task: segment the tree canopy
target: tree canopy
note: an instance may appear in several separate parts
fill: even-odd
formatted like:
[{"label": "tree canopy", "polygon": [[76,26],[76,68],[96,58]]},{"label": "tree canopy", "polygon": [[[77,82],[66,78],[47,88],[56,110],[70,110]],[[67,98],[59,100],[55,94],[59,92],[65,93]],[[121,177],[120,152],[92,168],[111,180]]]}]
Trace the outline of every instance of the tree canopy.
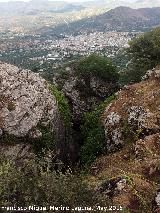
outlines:
[{"label": "tree canopy", "polygon": [[80,60],[74,64],[74,67],[78,75],[85,79],[90,79],[90,77],[94,76],[100,78],[109,82],[117,82],[119,76],[115,66],[112,63],[108,58],[95,54],[93,54]]},{"label": "tree canopy", "polygon": [[133,83],[138,82],[142,79],[141,78],[145,73],[148,69],[151,69],[157,66],[160,62],[160,27],[149,32],[145,33],[139,37],[134,39],[135,40],[130,41],[130,48],[128,48],[127,52],[129,59],[127,70],[125,73],[125,79],[123,80],[127,82],[125,83]]}]

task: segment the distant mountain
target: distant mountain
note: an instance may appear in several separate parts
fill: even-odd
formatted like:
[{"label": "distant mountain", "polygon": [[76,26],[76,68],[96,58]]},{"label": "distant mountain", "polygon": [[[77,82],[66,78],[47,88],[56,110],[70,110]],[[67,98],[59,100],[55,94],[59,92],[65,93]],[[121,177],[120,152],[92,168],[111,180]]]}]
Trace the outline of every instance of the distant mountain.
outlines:
[{"label": "distant mountain", "polygon": [[[132,10],[132,9],[153,7],[160,7],[160,0],[116,0],[96,0],[81,2],[75,2],[69,3],[69,1],[59,0],[55,1],[49,0],[42,0],[20,1],[13,1],[6,2],[0,2],[0,32],[6,31],[19,32],[36,33],[36,32],[48,34],[47,33],[53,34],[56,32],[57,34],[62,33],[75,34],[79,33],[96,31],[119,30],[133,30],[140,29],[144,30],[153,26],[159,25],[159,8],[157,13],[154,9],[148,11],[149,15],[144,14],[143,17],[139,17],[139,13],[144,12],[140,11],[136,11]],[[110,12],[100,16],[96,16],[108,11],[110,10]],[[121,8],[117,10],[117,7]],[[121,9],[124,7],[126,9]],[[89,17],[94,16],[91,18]]]},{"label": "distant mountain", "polygon": [[160,7],[160,0],[118,0],[120,1],[114,0],[94,0],[86,2],[74,2],[70,3],[62,0],[58,1],[42,0],[32,0],[28,2],[22,1],[18,1],[0,2],[0,16],[10,16],[33,15],[42,13],[46,12],[59,13],[65,13],[75,11],[80,11],[87,8],[87,9],[94,8],[106,8],[113,9],[119,6],[127,6],[132,8],[149,7]]},{"label": "distant mountain", "polygon": [[141,31],[145,31],[154,27],[160,25],[160,7],[156,8],[148,8],[134,9],[127,7],[118,7],[116,8],[111,10],[103,14],[89,18],[86,18],[79,21],[77,21],[67,25],[63,25],[57,26],[59,27],[45,29],[47,35],[48,34],[59,34],[63,33],[68,34],[75,34],[73,35],[84,33],[88,33],[98,31],[104,31],[102,32],[109,31],[134,31],[138,30]]},{"label": "distant mountain", "polygon": [[40,14],[45,12],[58,13],[62,13],[75,11],[79,11],[84,9],[85,7],[81,5],[76,5],[62,1],[57,1],[39,0],[32,0],[28,2],[18,1],[1,2],[0,5],[0,16],[16,16],[33,15]]},{"label": "distant mountain", "polygon": [[119,6],[128,6],[134,8],[140,8],[145,7],[143,8],[154,7],[160,7],[160,0],[118,0],[120,1],[114,0],[92,0],[94,1],[85,2],[84,4],[86,7],[96,5],[94,6],[101,7],[106,7],[111,9],[115,8]]}]

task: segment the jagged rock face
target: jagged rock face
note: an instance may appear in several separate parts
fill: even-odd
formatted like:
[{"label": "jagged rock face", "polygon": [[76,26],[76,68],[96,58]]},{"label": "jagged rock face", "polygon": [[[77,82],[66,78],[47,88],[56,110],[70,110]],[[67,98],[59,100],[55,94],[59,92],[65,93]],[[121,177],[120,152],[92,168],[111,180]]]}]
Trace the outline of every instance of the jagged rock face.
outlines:
[{"label": "jagged rock face", "polygon": [[107,145],[109,150],[113,150],[117,148],[122,146],[126,140],[126,138],[133,142],[139,139],[143,139],[147,136],[158,133],[159,135],[160,129],[160,79],[159,70],[153,70],[146,74],[145,78],[146,80],[134,85],[127,86],[122,90],[117,93],[117,99],[110,104],[106,109],[103,115],[102,120],[105,128]]},{"label": "jagged rock face", "polygon": [[1,136],[5,133],[19,137],[23,137],[27,135],[33,138],[37,138],[42,136],[42,132],[37,127],[40,122],[42,122],[44,126],[51,122],[54,130],[54,126],[57,126],[58,120],[58,109],[55,97],[51,94],[48,88],[46,81],[37,74],[33,73],[28,70],[22,70],[12,65],[4,63],[0,63],[0,134]]},{"label": "jagged rock face", "polygon": [[118,87],[116,83],[106,82],[99,78],[94,76],[87,80],[88,83],[81,77],[76,74],[77,73],[69,68],[68,67],[65,74],[56,74],[53,79],[53,83],[57,85],[62,91],[69,101],[73,114],[73,119],[76,123],[80,121],[81,120],[84,113],[92,109],[96,106],[100,104],[105,98],[110,96],[115,92],[117,91]]}]

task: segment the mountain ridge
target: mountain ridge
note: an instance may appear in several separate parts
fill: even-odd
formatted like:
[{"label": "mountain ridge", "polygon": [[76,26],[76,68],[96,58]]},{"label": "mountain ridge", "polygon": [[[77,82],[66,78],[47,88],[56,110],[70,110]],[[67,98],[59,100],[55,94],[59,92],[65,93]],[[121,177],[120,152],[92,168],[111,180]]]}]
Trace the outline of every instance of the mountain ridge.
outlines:
[{"label": "mountain ridge", "polygon": [[106,1],[102,0],[97,1],[97,0],[90,1],[84,2],[76,2],[62,1],[64,0],[59,1],[55,1],[43,0],[39,1],[35,0],[31,0],[29,1],[18,1],[0,2],[0,6],[1,16],[21,15],[25,15],[31,12],[33,11],[31,10],[37,10],[39,14],[40,13],[47,11],[59,12],[60,14],[63,10],[63,12],[74,11],[78,11],[95,7],[103,9],[106,8],[113,9],[120,6],[126,6],[134,8],[153,7],[160,7],[160,0],[154,0],[151,2],[147,0],[137,0],[131,1],[121,0],[117,2],[116,0],[110,0]]},{"label": "mountain ridge", "polygon": [[63,24],[52,29],[53,28],[45,28],[46,34],[66,34],[71,35],[71,34],[75,35],[85,33],[89,33],[97,31],[103,31],[101,32],[112,31],[145,31],[154,27],[160,25],[160,7],[152,8],[147,8],[133,9],[129,7],[125,7],[121,6],[114,9],[109,10],[109,11],[99,15],[90,17],[91,18],[85,18],[81,20],[74,22],[73,22],[68,25]]},{"label": "mountain ridge", "polygon": [[42,1],[32,0],[28,2],[20,1],[1,2],[0,1],[0,6],[1,16],[11,16],[16,15],[20,16],[29,15],[36,10],[38,15],[44,12],[56,12],[61,13],[66,12],[70,12],[75,11],[73,10],[79,11],[85,8],[84,6],[80,5],[75,5],[74,3],[70,3],[63,1]]}]

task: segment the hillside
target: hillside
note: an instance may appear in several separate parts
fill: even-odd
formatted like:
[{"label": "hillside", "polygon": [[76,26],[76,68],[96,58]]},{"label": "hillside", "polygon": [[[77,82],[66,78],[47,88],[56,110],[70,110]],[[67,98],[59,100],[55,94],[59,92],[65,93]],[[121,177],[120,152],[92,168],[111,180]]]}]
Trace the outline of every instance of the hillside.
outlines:
[{"label": "hillside", "polygon": [[127,86],[116,94],[116,99],[111,104],[106,107],[101,119],[105,129],[106,141],[107,149],[110,150],[110,154],[97,159],[92,168],[92,176],[88,178],[89,184],[96,186],[98,182],[100,184],[97,188],[97,192],[104,194],[111,199],[112,205],[117,206],[121,205],[130,212],[144,212],[149,213],[154,212],[158,213],[160,210],[160,192],[159,188],[160,180],[160,131],[160,125],[159,121],[160,117],[160,113],[159,109],[160,103],[160,71],[158,68],[153,70],[148,71],[143,81],[137,84]]},{"label": "hillside", "polygon": [[134,8],[138,8],[155,7],[159,7],[160,5],[160,0],[151,0],[153,1],[147,0],[119,0],[121,1],[113,0],[93,0],[92,2],[88,2],[89,5],[94,4],[98,6],[100,6],[100,5],[104,7],[105,6],[109,8],[114,8],[120,6],[128,6]]},{"label": "hillside", "polygon": [[112,30],[121,31],[146,31],[146,30],[154,27],[160,25],[160,9],[159,7],[155,8],[146,8],[134,9],[127,7],[122,7],[122,6],[111,10],[105,13],[100,15],[87,18],[72,23],[68,25],[63,25],[57,26],[59,27],[44,29],[46,30],[46,34],[50,33],[51,34],[57,33],[58,34],[62,33],[69,34],[77,34],[89,32],[100,31],[114,31]]},{"label": "hillside", "polygon": [[[79,30],[83,32],[90,31],[117,30],[125,30],[131,28],[130,30],[138,29],[142,30],[147,28],[153,26],[159,25],[159,16],[155,10],[150,7],[160,7],[160,0],[155,0],[151,2],[146,0],[138,1],[128,1],[124,0],[120,1],[111,0],[107,1],[101,0],[99,1],[95,0],[86,2],[75,2],[40,0],[32,0],[30,1],[18,1],[0,2],[1,19],[0,22],[0,31],[8,31],[33,33],[38,32],[43,34],[44,30],[47,33],[63,33],[67,31],[67,33],[71,34],[71,32],[75,33]],[[141,11],[132,11],[125,7],[136,8],[150,8],[149,14],[143,14],[143,10]],[[121,17],[121,10],[124,14],[128,15],[133,13],[133,17],[128,20]],[[106,12],[111,9],[112,9],[107,15],[97,16]],[[124,9],[118,9],[114,9],[117,7],[124,7]],[[139,13],[142,13],[143,19],[141,16],[139,17]],[[134,17],[134,15],[138,15],[139,19]],[[120,25],[120,21],[125,22]],[[68,27],[69,23],[73,23]],[[116,19],[114,16],[116,12]],[[57,27],[57,28],[53,30],[54,27]],[[62,25],[59,27],[56,26]]]},{"label": "hillside", "polygon": [[[112,212],[133,213],[160,213],[160,26],[160,7],[132,9],[142,5],[152,5],[150,0],[130,0],[125,4],[126,0],[95,0],[81,3],[67,3],[70,1],[38,0],[19,0],[15,2],[0,3],[0,74],[0,212],[32,212],[61,213],[65,212],[96,213]],[[158,5],[159,0],[153,0],[153,5]],[[144,35],[142,31],[147,31]],[[150,28],[154,29],[148,32]]]},{"label": "hillside", "polygon": [[98,7],[92,6],[86,7],[85,5],[70,3],[63,1],[54,1],[40,0],[42,1],[35,0],[25,2],[21,1],[0,2],[0,12],[1,10],[0,17],[1,17],[0,22],[0,32],[8,31],[17,32],[22,32],[23,33],[28,32],[33,34],[38,29],[52,26],[53,27],[57,26],[60,24],[64,24],[79,20],[83,18],[101,14],[109,9],[102,7]]}]

